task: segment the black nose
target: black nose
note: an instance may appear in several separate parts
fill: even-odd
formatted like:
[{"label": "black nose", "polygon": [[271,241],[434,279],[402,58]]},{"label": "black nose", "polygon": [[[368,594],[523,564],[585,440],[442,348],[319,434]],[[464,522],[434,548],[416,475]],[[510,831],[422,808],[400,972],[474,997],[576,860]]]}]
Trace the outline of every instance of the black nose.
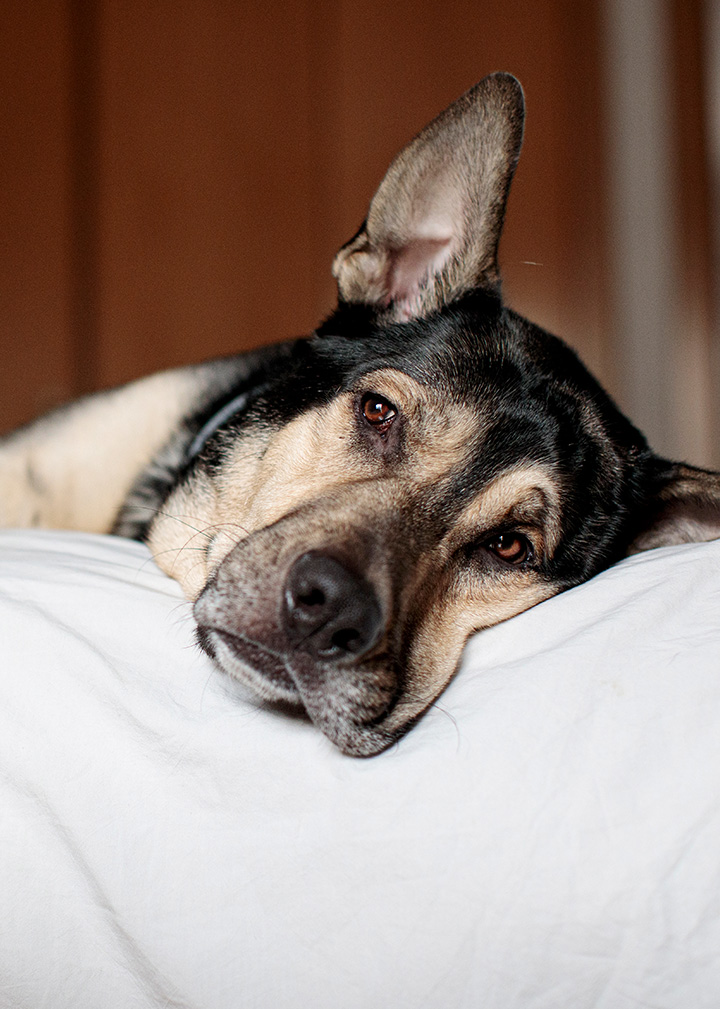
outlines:
[{"label": "black nose", "polygon": [[287,635],[292,644],[320,658],[334,660],[363,655],[375,645],[380,635],[382,620],[380,605],[373,590],[366,580],[349,570],[338,560],[320,551],[309,551],[298,558],[290,569],[285,586],[285,619]]}]

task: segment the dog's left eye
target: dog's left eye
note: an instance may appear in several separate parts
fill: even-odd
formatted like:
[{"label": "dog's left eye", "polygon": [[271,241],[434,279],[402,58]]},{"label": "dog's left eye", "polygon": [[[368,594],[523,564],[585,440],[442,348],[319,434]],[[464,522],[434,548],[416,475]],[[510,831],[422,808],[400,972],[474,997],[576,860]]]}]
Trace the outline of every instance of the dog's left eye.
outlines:
[{"label": "dog's left eye", "polygon": [[371,426],[382,434],[390,427],[397,415],[397,409],[387,400],[375,393],[368,393],[361,400],[361,411],[364,418]]},{"label": "dog's left eye", "polygon": [[532,545],[526,536],[518,532],[511,531],[496,536],[486,544],[487,549],[504,561],[511,564],[519,564],[532,558],[533,552]]}]

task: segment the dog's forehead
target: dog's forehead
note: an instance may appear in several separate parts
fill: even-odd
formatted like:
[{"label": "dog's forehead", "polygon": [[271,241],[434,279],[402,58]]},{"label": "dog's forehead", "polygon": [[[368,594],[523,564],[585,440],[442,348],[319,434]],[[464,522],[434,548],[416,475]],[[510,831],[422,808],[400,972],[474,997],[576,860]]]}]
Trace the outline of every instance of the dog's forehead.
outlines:
[{"label": "dog's forehead", "polygon": [[415,426],[421,426],[428,438],[448,436],[455,448],[458,437],[477,438],[487,421],[485,413],[475,402],[468,401],[454,394],[445,380],[434,382],[423,381],[420,377],[396,367],[372,368],[353,378],[346,391],[357,394],[368,392],[376,393],[390,401],[401,413],[403,420]]},{"label": "dog's forehead", "polygon": [[[326,334],[313,345],[318,360],[325,368],[330,386],[339,379],[344,388],[350,388],[374,373],[390,369],[410,377],[438,403],[454,403],[473,410],[485,418],[501,415],[503,408],[531,395],[540,384],[539,370],[547,371],[547,356],[542,353],[543,332],[538,330],[530,341],[519,320],[501,306],[483,300],[479,304],[462,304],[428,319],[347,334]],[[569,380],[562,357],[549,364],[553,375],[566,386]],[[537,366],[544,355],[543,368]]]},{"label": "dog's forehead", "polygon": [[329,366],[330,385],[336,380],[347,390],[369,375],[389,368],[411,377],[438,409],[450,414],[452,406],[474,419],[473,458],[473,484],[482,475],[522,462],[551,464],[567,470],[570,483],[578,467],[578,450],[599,456],[644,446],[644,439],[623,416],[568,346],[492,299],[470,297],[430,319],[363,332],[362,328],[332,336],[332,317],[315,346],[320,361]]},{"label": "dog's forehead", "polygon": [[424,341],[415,341],[399,350],[390,346],[386,354],[368,354],[365,361],[345,371],[342,391],[353,393],[372,391],[390,400],[400,411],[405,424],[404,431],[413,452],[444,451],[448,469],[461,469],[461,485],[476,486],[507,468],[523,464],[558,463],[564,451],[564,440],[556,436],[561,420],[553,407],[554,385],[561,386],[567,399],[569,383],[561,371],[553,381],[540,375],[533,357],[521,346],[511,346],[496,333],[479,338],[474,334],[448,332],[441,341],[431,330]]}]

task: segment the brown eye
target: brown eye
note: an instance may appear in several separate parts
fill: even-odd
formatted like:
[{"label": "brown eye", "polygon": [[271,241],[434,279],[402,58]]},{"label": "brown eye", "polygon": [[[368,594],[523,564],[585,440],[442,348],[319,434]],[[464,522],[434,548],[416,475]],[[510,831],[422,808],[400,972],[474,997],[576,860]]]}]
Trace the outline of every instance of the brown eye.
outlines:
[{"label": "brown eye", "polygon": [[382,397],[374,393],[370,393],[363,397],[361,405],[361,411],[364,418],[368,423],[381,433],[388,429],[397,415],[397,410],[393,405]]},{"label": "brown eye", "polygon": [[511,564],[519,564],[532,557],[532,546],[527,537],[519,533],[510,531],[497,536],[487,543],[487,549],[504,561]]}]

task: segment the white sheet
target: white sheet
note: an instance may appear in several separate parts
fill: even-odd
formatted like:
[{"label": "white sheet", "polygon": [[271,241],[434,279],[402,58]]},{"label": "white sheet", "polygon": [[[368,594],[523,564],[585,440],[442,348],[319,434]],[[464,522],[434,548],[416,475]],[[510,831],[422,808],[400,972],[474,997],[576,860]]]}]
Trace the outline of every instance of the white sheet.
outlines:
[{"label": "white sheet", "polygon": [[240,1009],[631,1009],[716,1009],[720,1002],[720,542],[645,554],[472,640],[462,670],[436,707],[394,750],[366,761],[343,757],[309,723],[255,708],[195,649],[189,607],[139,545],[91,535],[0,533],[0,1005],[14,1009]]}]

